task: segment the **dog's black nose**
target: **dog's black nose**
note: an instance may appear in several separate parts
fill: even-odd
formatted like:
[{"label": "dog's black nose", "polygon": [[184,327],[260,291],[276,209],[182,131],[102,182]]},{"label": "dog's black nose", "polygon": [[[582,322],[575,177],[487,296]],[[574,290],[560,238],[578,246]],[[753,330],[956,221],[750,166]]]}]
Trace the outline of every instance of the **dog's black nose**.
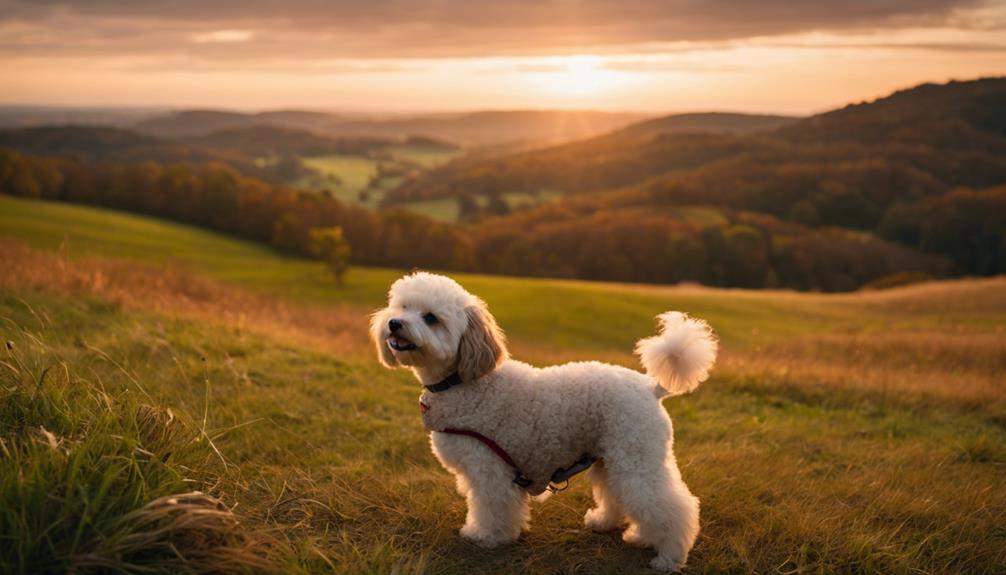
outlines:
[{"label": "dog's black nose", "polygon": [[402,328],[402,322],[397,319],[390,320],[388,325],[391,332],[394,332]]}]

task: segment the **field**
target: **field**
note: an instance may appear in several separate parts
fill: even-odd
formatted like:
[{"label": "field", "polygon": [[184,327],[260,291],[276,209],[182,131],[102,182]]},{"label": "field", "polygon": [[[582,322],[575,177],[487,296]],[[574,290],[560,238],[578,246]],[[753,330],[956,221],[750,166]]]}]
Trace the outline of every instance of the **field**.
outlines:
[{"label": "field", "polygon": [[[113,559],[163,567],[176,560],[156,522],[156,498],[199,489],[229,507],[193,498],[192,507],[216,509],[215,522],[200,529],[175,520],[170,543],[210,564],[307,572],[376,573],[645,573],[651,552],[625,547],[616,534],[589,534],[580,521],[591,500],[586,479],[577,477],[569,490],[533,507],[532,529],[515,545],[496,551],[479,550],[456,536],[465,512],[450,477],[431,457],[416,409],[417,385],[409,374],[378,368],[364,334],[368,312],[380,306],[396,270],[353,268],[344,286],[336,286],[319,264],[185,226],[97,209],[0,197],[0,320],[8,346],[1,370],[0,451],[0,571],[85,569]],[[676,450],[685,480],[703,501],[702,534],[690,560],[688,573],[996,573],[1006,571],[1006,417],[1006,279],[947,281],[886,291],[831,295],[519,279],[457,274],[459,281],[485,298],[509,337],[514,355],[538,364],[592,357],[635,367],[631,344],[652,331],[654,314],[676,308],[709,320],[724,346],[714,376],[695,393],[664,402],[676,425]],[[158,552],[126,546],[126,542],[149,541]],[[223,540],[231,554],[207,543]]]},{"label": "field", "polygon": [[[410,210],[420,213],[437,220],[449,222],[457,222],[460,214],[460,207],[456,198],[443,198],[406,202],[401,204]],[[552,191],[544,190],[536,194],[521,192],[504,193],[502,197],[510,209],[514,210],[524,207],[537,205],[558,198],[560,193]],[[476,196],[474,200],[478,207],[485,208],[488,203],[488,198],[484,196]]]},{"label": "field", "polygon": [[[305,157],[300,159],[305,166],[318,172],[319,176],[306,177],[292,183],[302,188],[319,190],[326,189],[332,192],[338,199],[350,203],[373,207],[377,206],[386,191],[400,183],[402,177],[385,175],[373,182],[375,186],[371,187],[372,179],[379,175],[379,162],[371,158],[353,155],[333,154],[333,155]],[[460,151],[428,146],[403,144],[387,148],[386,151],[393,160],[399,160],[428,169],[444,164],[460,154]],[[367,189],[366,199],[361,198],[359,193]]]},{"label": "field", "polygon": [[359,192],[368,187],[371,178],[377,174],[377,163],[373,160],[365,157],[345,155],[328,155],[302,158],[303,164],[319,173],[321,177],[309,177],[295,184],[308,189],[329,189],[338,199],[351,203],[366,203],[360,201]]},{"label": "field", "polygon": [[409,161],[414,162],[426,168],[436,167],[442,165],[459,156],[462,152],[457,149],[453,149],[436,146],[429,146],[410,144],[405,144],[397,146],[393,146],[389,150],[394,157]]}]

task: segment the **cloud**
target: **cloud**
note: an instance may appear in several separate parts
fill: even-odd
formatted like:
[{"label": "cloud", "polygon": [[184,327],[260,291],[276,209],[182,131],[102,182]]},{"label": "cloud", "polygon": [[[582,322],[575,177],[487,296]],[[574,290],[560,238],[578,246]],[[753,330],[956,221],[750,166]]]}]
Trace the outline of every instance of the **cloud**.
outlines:
[{"label": "cloud", "polygon": [[568,54],[586,50],[610,52],[663,43],[710,43],[820,31],[874,30],[932,26],[989,26],[989,18],[968,18],[969,10],[1002,15],[1002,0],[992,3],[981,0],[825,0],[810,2],[787,0],[736,1],[732,0],[527,0],[476,2],[469,0],[244,0],[150,2],[133,0],[0,0],[0,50],[9,55],[58,54],[165,54],[220,61],[287,59],[474,57],[496,55]]},{"label": "cloud", "polygon": [[196,34],[192,37],[192,41],[196,43],[235,43],[246,42],[252,39],[254,35],[254,31],[250,30],[242,30],[225,29]]}]

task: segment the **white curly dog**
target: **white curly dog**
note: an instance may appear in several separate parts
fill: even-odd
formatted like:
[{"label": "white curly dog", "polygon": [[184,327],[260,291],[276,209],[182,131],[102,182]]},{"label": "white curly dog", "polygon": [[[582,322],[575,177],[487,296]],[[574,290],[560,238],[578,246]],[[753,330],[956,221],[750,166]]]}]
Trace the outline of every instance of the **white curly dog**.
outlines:
[{"label": "white curly dog", "polygon": [[717,341],[707,323],[674,311],[659,315],[660,335],[640,340],[635,349],[647,373],[593,361],[538,368],[509,358],[504,337],[484,302],[447,277],[418,271],[399,279],[390,288],[388,306],[372,315],[371,331],[381,362],[388,367],[410,367],[425,387],[419,402],[424,424],[429,430],[433,452],[445,468],[456,476],[458,490],[468,501],[467,519],[459,534],[484,548],[515,541],[530,522],[529,499],[587,467],[596,506],[585,514],[584,523],[597,532],[628,526],[622,538],[630,544],[654,547],[658,554],[650,565],[657,570],[674,571],[683,567],[699,531],[699,502],[682,480],[672,450],[672,424],[659,399],[690,391],[707,378],[717,353]]}]

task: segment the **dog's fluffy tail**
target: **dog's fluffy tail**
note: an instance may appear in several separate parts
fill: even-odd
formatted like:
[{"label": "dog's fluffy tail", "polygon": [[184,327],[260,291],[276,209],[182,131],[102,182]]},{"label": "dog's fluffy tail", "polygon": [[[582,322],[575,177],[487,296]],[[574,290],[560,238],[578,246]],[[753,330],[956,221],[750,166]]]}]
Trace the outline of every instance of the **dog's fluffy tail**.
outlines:
[{"label": "dog's fluffy tail", "polygon": [[703,320],[689,317],[683,312],[664,312],[657,317],[660,327],[658,335],[642,339],[635,345],[635,352],[639,357],[646,372],[660,384],[654,391],[659,399],[665,396],[683,394],[691,391],[708,378],[708,373],[715,361],[718,348],[718,342],[709,325]]}]

